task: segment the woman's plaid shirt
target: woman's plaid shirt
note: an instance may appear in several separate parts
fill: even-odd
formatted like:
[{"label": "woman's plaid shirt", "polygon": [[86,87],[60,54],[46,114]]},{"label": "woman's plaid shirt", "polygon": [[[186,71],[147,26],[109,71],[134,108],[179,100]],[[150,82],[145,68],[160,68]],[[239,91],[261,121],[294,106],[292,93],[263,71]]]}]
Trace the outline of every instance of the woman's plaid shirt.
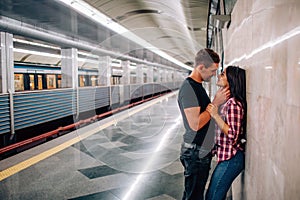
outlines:
[{"label": "woman's plaid shirt", "polygon": [[225,123],[229,125],[228,135],[222,133],[220,128],[216,125],[216,136],[215,138],[217,150],[216,152],[217,156],[217,160],[218,162],[226,160],[228,160],[234,156],[239,148],[239,144],[237,144],[239,134],[241,134],[242,130],[242,123],[244,112],[244,111],[240,103],[236,101],[235,100],[234,98],[230,98],[227,102],[220,107],[220,115],[225,122]]}]

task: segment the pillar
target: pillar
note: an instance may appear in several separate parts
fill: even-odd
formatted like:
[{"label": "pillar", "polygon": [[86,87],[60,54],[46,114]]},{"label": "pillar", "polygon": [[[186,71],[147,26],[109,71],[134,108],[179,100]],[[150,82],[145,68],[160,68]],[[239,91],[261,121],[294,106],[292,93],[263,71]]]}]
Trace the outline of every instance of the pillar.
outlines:
[{"label": "pillar", "polygon": [[8,93],[8,91],[14,92],[15,91],[14,86],[14,67],[13,48],[13,35],[9,33],[4,32],[0,32],[0,46],[1,44],[0,53],[0,78],[1,76],[0,87],[1,93]]},{"label": "pillar", "polygon": [[166,82],[167,80],[167,76],[166,69],[161,69],[161,80],[160,78],[161,82]]},{"label": "pillar", "polygon": [[111,79],[111,60],[110,56],[102,56],[104,57],[99,57],[98,75],[98,85],[105,86],[110,86],[111,84],[110,77]]},{"label": "pillar", "polygon": [[143,66],[145,65],[141,64],[137,64],[136,72],[137,78],[136,76],[137,80],[137,84],[142,84],[144,82],[143,77]]},{"label": "pillar", "polygon": [[147,83],[153,83],[154,82],[153,79],[153,66],[147,66]]},{"label": "pillar", "polygon": [[77,89],[78,87],[78,64],[77,59],[78,57],[77,53],[77,49],[73,48],[70,48],[66,49],[62,49],[61,52],[62,57],[61,61],[62,65],[61,67],[62,79],[62,88],[70,88]]},{"label": "pillar", "polygon": [[130,61],[122,61],[121,64],[123,72],[123,76],[122,76],[120,81],[121,83],[121,84],[125,85],[129,85],[130,83],[130,68],[129,70]]}]

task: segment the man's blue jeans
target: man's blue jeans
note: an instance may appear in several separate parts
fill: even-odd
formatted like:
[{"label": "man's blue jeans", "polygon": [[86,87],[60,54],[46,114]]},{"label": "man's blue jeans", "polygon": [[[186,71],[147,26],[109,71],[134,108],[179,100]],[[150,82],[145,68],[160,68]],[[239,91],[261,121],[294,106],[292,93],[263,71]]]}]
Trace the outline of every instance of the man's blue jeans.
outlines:
[{"label": "man's blue jeans", "polygon": [[[182,147],[181,150],[180,160],[184,168],[184,174],[185,178],[184,185],[185,186],[182,200],[203,200],[204,198],[204,191],[207,180],[208,179],[211,162],[212,157],[211,153],[205,156],[201,155],[202,152],[199,152],[200,150],[193,148],[188,148]],[[207,151],[206,154],[208,153]]]},{"label": "man's blue jeans", "polygon": [[225,200],[226,198],[226,194],[235,178],[241,173],[244,168],[245,164],[245,157],[243,152],[241,151],[237,151],[236,155],[230,159],[225,161],[218,163],[212,175],[207,193],[206,194],[206,200]]}]

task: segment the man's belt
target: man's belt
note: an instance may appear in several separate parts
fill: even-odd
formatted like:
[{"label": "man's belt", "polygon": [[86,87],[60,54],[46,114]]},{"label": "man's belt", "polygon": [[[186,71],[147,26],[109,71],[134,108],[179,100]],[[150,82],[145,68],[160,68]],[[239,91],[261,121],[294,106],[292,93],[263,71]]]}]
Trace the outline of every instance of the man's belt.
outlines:
[{"label": "man's belt", "polygon": [[188,143],[184,142],[183,141],[182,146],[186,148],[196,149],[200,150],[201,146],[198,145],[194,143]]},{"label": "man's belt", "polygon": [[201,150],[203,152],[211,152],[211,149],[207,149],[198,145],[194,143],[189,143],[183,142],[182,145],[184,148],[188,148],[192,149]]}]

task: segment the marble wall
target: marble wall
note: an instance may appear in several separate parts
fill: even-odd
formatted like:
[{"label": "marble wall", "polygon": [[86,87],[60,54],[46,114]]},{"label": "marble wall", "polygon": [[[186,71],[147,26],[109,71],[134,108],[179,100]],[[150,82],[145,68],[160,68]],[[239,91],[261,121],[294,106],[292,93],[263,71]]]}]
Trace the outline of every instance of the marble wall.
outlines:
[{"label": "marble wall", "polygon": [[229,29],[223,29],[226,66],[232,64],[241,66],[246,69],[247,79],[248,123],[248,138],[246,156],[246,165],[245,172],[233,183],[233,199],[262,200],[272,199],[277,200],[295,200],[300,198],[300,144],[300,90],[300,0],[241,0],[236,3],[231,16],[231,23]]}]

